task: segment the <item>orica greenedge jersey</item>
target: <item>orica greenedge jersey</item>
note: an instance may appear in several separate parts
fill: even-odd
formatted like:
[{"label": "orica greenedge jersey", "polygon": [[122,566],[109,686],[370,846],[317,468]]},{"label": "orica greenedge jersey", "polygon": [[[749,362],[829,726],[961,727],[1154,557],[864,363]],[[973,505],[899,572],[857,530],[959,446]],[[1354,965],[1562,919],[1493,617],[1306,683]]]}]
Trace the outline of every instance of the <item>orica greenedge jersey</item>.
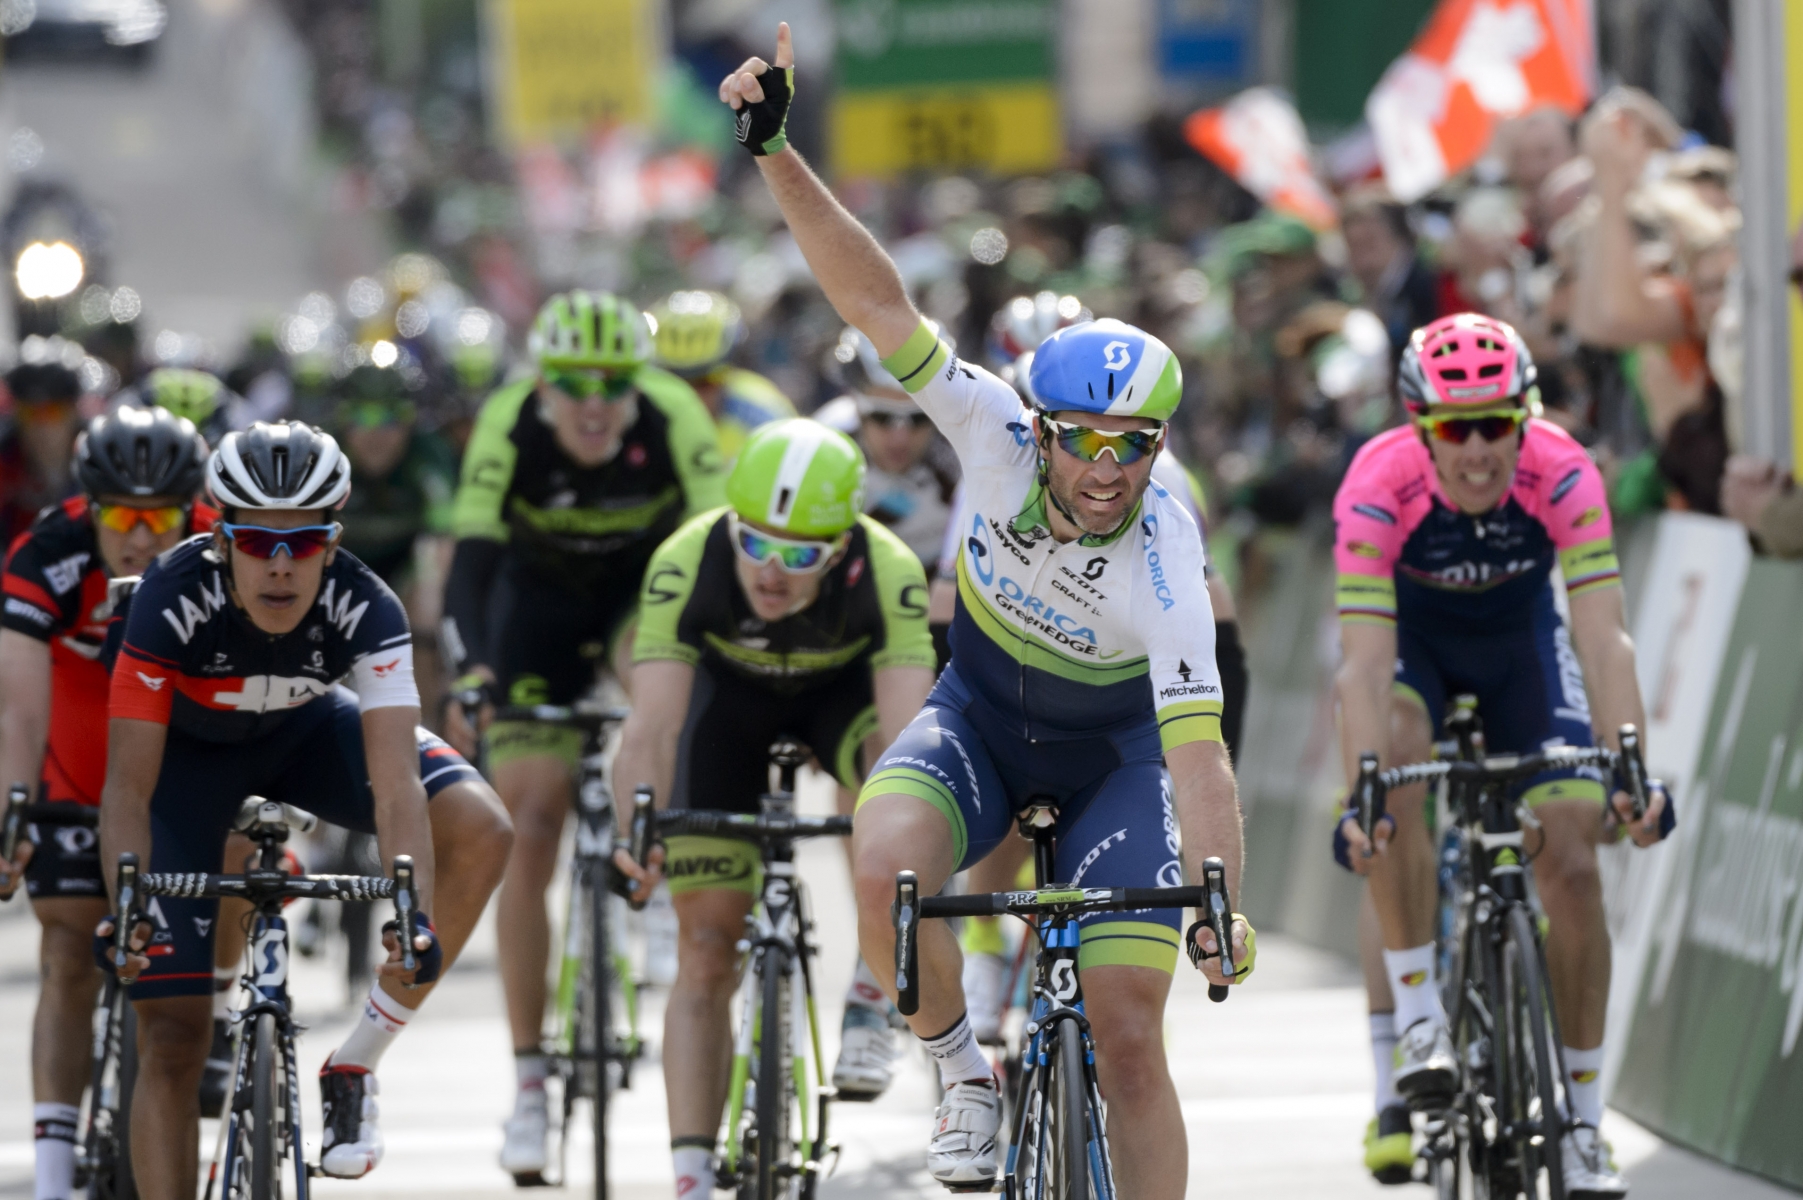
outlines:
[{"label": "orica greenedge jersey", "polygon": [[752,611],[738,582],[726,508],[695,516],[659,548],[648,567],[641,595],[633,661],[673,660],[733,671],[786,696],[826,682],[847,669],[905,666],[935,667],[935,657],[927,622],[927,586],[923,568],[905,544],[874,520],[860,516],[844,556],[823,578],[818,598],[808,608],[775,622],[764,622]]},{"label": "orica greenedge jersey", "polygon": [[534,380],[524,380],[497,391],[483,406],[466,451],[452,516],[453,532],[459,539],[480,538],[507,544],[510,554],[535,574],[554,582],[591,587],[599,574],[613,575],[640,567],[655,547],[689,515],[723,503],[725,473],[713,424],[704,405],[685,382],[655,367],[640,367],[635,380],[640,392],[638,420],[624,432],[620,451],[611,461],[592,468],[577,467],[558,446],[553,428],[537,415]]},{"label": "orica greenedge jersey", "polygon": [[979,698],[1031,742],[1083,738],[1155,717],[1163,748],[1221,739],[1222,694],[1214,654],[1214,625],[1204,578],[1204,557],[1199,532],[1181,501],[1153,480],[1138,507],[1115,535],[1059,543],[1051,534],[1028,414],[1013,388],[982,368],[958,359],[925,325],[883,364],[900,380],[957,451],[964,470],[963,537],[956,564],[959,602],[951,633],[952,667]]}]

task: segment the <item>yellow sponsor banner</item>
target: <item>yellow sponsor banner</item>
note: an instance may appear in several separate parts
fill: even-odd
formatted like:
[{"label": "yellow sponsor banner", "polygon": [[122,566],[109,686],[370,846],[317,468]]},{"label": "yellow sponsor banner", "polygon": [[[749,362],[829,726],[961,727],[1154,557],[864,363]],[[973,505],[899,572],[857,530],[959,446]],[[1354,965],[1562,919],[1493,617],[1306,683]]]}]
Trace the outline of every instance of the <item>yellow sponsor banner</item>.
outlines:
[{"label": "yellow sponsor banner", "polygon": [[658,61],[654,14],[649,0],[490,0],[490,20],[501,132],[511,144],[520,145],[578,136],[601,122],[638,122],[648,115],[653,70]]},{"label": "yellow sponsor banner", "polygon": [[832,160],[838,174],[864,176],[888,176],[916,170],[985,170],[998,174],[1040,173],[1058,166],[1062,156],[1062,135],[1056,93],[1047,82],[1005,84],[938,85],[930,87],[840,92],[834,100],[832,127]]}]

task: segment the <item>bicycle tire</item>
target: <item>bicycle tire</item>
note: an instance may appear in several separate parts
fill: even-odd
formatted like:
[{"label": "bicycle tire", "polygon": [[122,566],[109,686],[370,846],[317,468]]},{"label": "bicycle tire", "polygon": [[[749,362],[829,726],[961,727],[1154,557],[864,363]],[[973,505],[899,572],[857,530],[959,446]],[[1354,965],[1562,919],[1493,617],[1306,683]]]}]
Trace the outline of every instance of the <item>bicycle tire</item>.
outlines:
[{"label": "bicycle tire", "polygon": [[1081,1029],[1073,1018],[1059,1021],[1053,1082],[1056,1111],[1056,1144],[1059,1160],[1052,1193],[1053,1200],[1090,1200],[1088,1117]]},{"label": "bicycle tire", "polygon": [[787,1194],[792,1175],[788,1171],[791,1149],[789,1126],[790,1114],[790,1069],[787,956],[777,947],[767,946],[761,951],[761,996],[756,1113],[757,1127],[756,1200],[779,1200]]},{"label": "bicycle tire", "polygon": [[256,1018],[252,1065],[250,1172],[251,1200],[279,1200],[280,1140],[277,1128],[277,1066],[279,1051],[276,1042],[276,1023],[273,1013],[264,1012]]},{"label": "bicycle tire", "polygon": [[1512,1075],[1510,1118],[1521,1131],[1531,1122],[1541,1137],[1537,1146],[1531,1134],[1519,1131],[1514,1140],[1523,1193],[1531,1199],[1539,1196],[1538,1179],[1544,1170],[1549,1200],[1566,1200],[1560,1146],[1563,1132],[1553,1066],[1556,1058],[1538,939],[1531,915],[1525,907],[1517,906],[1510,909],[1504,931],[1502,960],[1511,1056],[1503,1068]]},{"label": "bicycle tire", "polygon": [[593,1057],[594,1088],[591,1104],[596,1200],[606,1200],[609,1193],[606,1126],[612,1082],[609,1070],[612,1040],[611,949],[609,942],[607,903],[608,892],[602,878],[604,868],[599,862],[591,864],[587,873],[588,967],[587,1009],[589,1050]]}]

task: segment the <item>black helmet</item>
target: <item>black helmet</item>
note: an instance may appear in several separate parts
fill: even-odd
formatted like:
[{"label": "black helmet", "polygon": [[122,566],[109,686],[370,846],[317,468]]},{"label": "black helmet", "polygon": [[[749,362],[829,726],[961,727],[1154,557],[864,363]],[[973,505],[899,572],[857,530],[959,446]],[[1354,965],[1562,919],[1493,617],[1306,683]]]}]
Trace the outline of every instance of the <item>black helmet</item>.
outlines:
[{"label": "black helmet", "polygon": [[75,473],[84,492],[89,496],[178,497],[186,501],[195,495],[203,482],[208,446],[188,420],[161,409],[122,406],[92,420],[75,444]]},{"label": "black helmet", "polygon": [[294,421],[270,423],[257,422],[245,430],[226,434],[208,462],[206,472],[207,490],[221,507],[254,510],[293,509],[334,509],[342,505],[350,490],[350,465],[332,436],[313,426]]}]

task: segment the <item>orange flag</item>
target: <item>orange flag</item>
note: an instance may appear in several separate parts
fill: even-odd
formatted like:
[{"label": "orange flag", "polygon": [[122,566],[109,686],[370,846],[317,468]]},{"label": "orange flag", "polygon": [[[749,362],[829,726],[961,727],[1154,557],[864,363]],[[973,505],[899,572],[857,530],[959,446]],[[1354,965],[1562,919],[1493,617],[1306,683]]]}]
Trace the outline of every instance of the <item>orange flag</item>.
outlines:
[{"label": "orange flag", "polygon": [[1297,112],[1287,99],[1266,88],[1252,88],[1238,94],[1223,106],[1194,112],[1186,121],[1183,132],[1192,146],[1234,177],[1244,187],[1274,209],[1295,216],[1318,230],[1337,225],[1337,213],[1333,200],[1313,174],[1307,135]]},{"label": "orange flag", "polygon": [[1587,0],[1443,0],[1412,47],[1389,67],[1366,102],[1366,118],[1374,134],[1389,190],[1405,203],[1420,197],[1483,155],[1498,121],[1549,104],[1575,116],[1586,104],[1594,85],[1594,47]]}]

